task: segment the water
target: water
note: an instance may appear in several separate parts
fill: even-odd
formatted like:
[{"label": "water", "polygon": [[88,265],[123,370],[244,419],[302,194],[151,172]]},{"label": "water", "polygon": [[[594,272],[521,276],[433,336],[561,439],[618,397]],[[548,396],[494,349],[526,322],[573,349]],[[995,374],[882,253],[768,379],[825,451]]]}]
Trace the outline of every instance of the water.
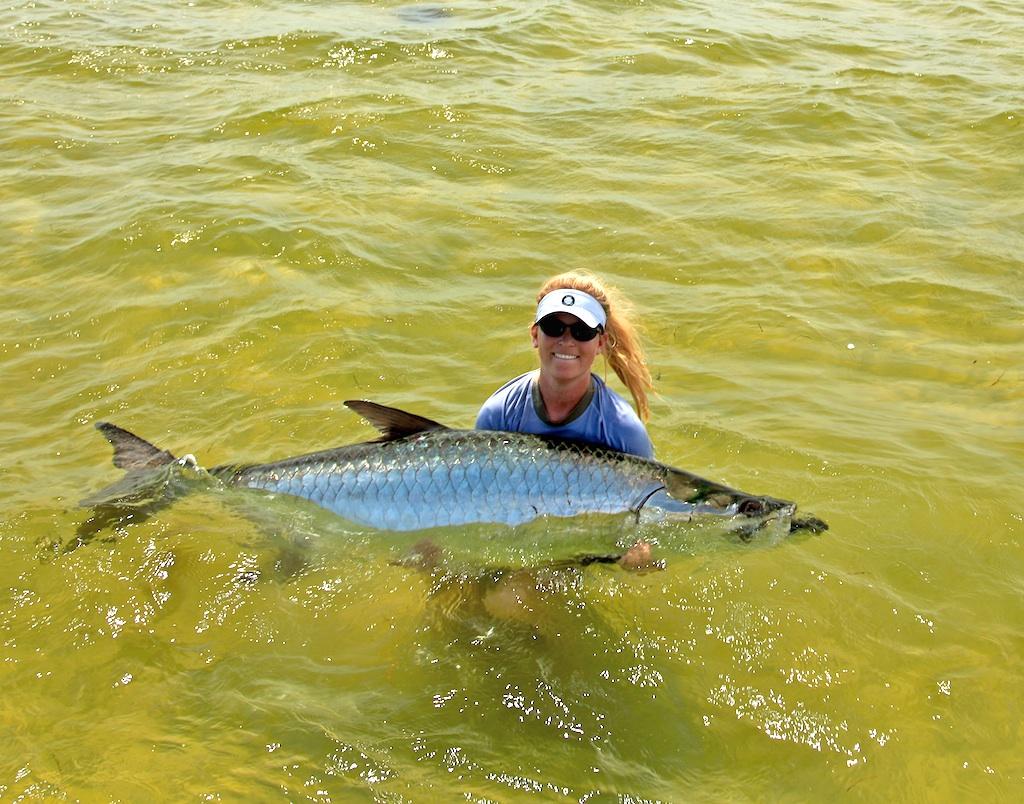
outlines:
[{"label": "water", "polygon": [[[0,11],[1,412],[0,796],[38,798],[620,800],[1018,798],[1024,789],[1019,686],[1024,638],[1022,512],[1024,306],[1021,93],[1023,17],[1014,3],[699,3],[219,3],[12,2]],[[622,286],[642,313],[657,391],[650,430],[661,459],[743,489],[794,499],[832,524],[826,535],[744,545],[696,530],[655,533],[666,569],[639,575],[605,567],[498,578],[479,566],[446,576],[394,564],[410,543],[347,529],[309,510],[275,504],[262,523],[215,495],[197,496],[68,554],[59,552],[84,516],[73,503],[118,476],[92,422],[111,419],[203,464],[271,459],[372,435],[340,402],[365,397],[464,427],[498,384],[535,364],[526,329],[535,288],[562,267],[589,267]]]}]

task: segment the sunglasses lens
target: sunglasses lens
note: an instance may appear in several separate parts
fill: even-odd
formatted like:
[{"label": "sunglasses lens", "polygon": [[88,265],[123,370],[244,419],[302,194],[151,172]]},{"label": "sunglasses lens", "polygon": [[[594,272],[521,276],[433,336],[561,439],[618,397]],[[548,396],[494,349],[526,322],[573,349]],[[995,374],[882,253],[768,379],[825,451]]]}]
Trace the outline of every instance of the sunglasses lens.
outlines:
[{"label": "sunglasses lens", "polygon": [[570,330],[573,338],[579,342],[583,342],[591,340],[598,334],[598,330],[589,327],[582,323],[579,323],[571,325]]},{"label": "sunglasses lens", "polygon": [[539,323],[540,329],[549,337],[556,338],[561,336],[567,327],[564,323],[554,317],[549,316],[543,319]]},{"label": "sunglasses lens", "polygon": [[568,325],[553,316],[549,316],[539,321],[538,325],[545,335],[554,338],[561,337],[565,330],[569,329],[571,335],[576,341],[583,342],[589,341],[596,337],[600,331],[599,329],[590,328],[581,322],[578,322]]}]

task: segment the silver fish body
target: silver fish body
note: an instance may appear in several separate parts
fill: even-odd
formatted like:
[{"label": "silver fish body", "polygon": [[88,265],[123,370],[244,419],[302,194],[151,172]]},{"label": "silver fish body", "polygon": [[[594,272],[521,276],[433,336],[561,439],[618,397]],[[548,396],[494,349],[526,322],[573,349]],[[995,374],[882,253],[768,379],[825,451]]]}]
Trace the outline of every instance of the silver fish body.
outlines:
[{"label": "silver fish body", "polygon": [[[219,466],[209,470],[210,477],[226,484],[306,499],[351,522],[383,530],[406,531],[473,523],[519,525],[542,516],[567,517],[590,513],[615,514],[655,509],[669,516],[715,515],[756,522],[793,515],[796,505],[770,497],[750,495],[667,465],[594,445],[520,433],[450,429],[427,419],[370,402],[345,402],[383,431],[380,440],[335,448],[265,464]],[[176,461],[174,456],[115,426],[99,424],[115,451],[114,464],[126,469],[131,488],[143,485],[146,477]],[[100,521],[111,522],[125,479],[83,502],[87,506],[101,501],[108,511]],[[143,515],[135,500],[146,499],[147,513],[162,503],[137,495],[131,498],[133,517]]]},{"label": "silver fish body", "polygon": [[522,433],[446,430],[434,430],[383,443],[359,444],[279,462],[245,468],[228,475],[230,482],[250,488],[305,498],[348,520],[371,527],[389,530],[409,530],[483,522],[518,525],[541,516],[570,517],[585,513],[616,513],[639,510],[653,493],[664,487],[659,464],[597,448],[566,442],[552,442]]}]

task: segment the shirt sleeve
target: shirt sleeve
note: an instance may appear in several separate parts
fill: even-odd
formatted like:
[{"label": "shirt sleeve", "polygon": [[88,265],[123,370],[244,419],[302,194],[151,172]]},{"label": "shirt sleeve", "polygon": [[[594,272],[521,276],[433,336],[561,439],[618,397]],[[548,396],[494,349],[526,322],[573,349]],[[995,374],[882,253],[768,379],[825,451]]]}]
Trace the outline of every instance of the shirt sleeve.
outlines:
[{"label": "shirt sleeve", "polygon": [[476,419],[475,428],[482,430],[501,430],[501,410],[500,405],[494,404],[493,397],[486,401],[479,411]]},{"label": "shirt sleeve", "polygon": [[507,425],[506,405],[507,401],[507,385],[501,388],[489,397],[483,404],[478,413],[475,425],[475,429],[486,430],[505,430],[509,429]]},{"label": "shirt sleeve", "polygon": [[621,451],[648,459],[654,459],[654,450],[652,441],[642,423],[637,422],[636,426],[631,426],[625,423],[621,424],[620,435],[622,440]]},{"label": "shirt sleeve", "polygon": [[527,373],[510,380],[494,392],[483,404],[478,413],[474,428],[484,430],[513,431],[519,430],[518,422],[522,419],[521,410],[524,405],[530,402],[530,388],[531,374]]},{"label": "shirt sleeve", "polygon": [[648,459],[654,459],[654,447],[646,428],[630,404],[597,378],[601,408],[603,412],[603,438],[609,446],[620,451]]}]

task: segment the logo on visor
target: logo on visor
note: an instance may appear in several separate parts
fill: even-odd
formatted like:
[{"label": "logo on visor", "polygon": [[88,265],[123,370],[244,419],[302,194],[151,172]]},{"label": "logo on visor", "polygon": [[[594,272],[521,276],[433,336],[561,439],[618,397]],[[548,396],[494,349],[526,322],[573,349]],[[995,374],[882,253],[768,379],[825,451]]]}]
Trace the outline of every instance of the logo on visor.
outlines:
[{"label": "logo on visor", "polygon": [[575,300],[574,296],[570,295],[566,295],[561,299],[562,304],[566,306],[572,306],[575,304]]}]

